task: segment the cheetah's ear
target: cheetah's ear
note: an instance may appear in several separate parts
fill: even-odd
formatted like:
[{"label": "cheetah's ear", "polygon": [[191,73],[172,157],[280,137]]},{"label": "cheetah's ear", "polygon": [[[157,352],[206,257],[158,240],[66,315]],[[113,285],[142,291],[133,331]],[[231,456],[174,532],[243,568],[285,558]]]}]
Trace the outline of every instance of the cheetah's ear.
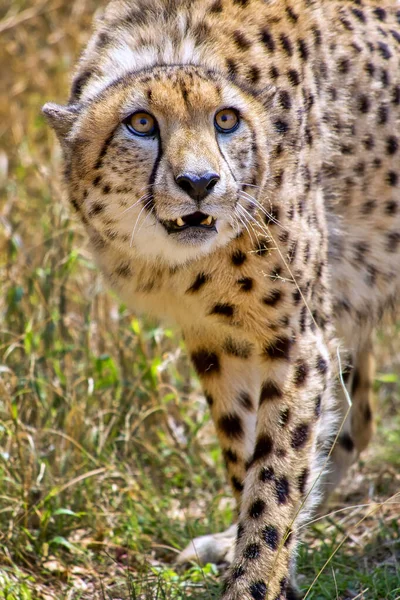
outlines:
[{"label": "cheetah's ear", "polygon": [[63,106],[50,102],[42,106],[42,111],[51,126],[54,130],[61,143],[65,143],[65,140],[71,130],[72,127],[79,114],[79,105],[73,105]]}]

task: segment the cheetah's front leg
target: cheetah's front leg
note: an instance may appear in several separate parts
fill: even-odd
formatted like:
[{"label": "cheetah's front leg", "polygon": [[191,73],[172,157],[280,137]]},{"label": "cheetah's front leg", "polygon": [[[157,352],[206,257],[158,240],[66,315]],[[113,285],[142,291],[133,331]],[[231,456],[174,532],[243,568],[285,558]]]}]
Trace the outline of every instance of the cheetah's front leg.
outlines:
[{"label": "cheetah's front leg", "polygon": [[282,336],[268,342],[264,349],[262,380],[257,417],[255,445],[251,459],[247,462],[247,471],[242,498],[235,557],[226,579],[223,600],[281,600],[295,597],[288,576],[294,570],[294,549],[296,542],[296,530],[306,510],[313,502],[314,493],[308,493],[317,476],[320,465],[318,460],[317,441],[322,433],[325,408],[329,402],[328,391],[329,364],[327,351],[318,330],[303,337],[297,329],[297,335],[291,338]]},{"label": "cheetah's front leg", "polygon": [[[239,510],[246,472],[246,464],[253,454],[260,383],[259,364],[255,344],[243,338],[221,335],[222,339],[218,339],[218,332],[209,332],[209,336],[202,337],[198,330],[194,333],[186,331],[185,336],[187,346],[204,391],[216,429],[226,466],[229,480]],[[236,529],[235,524],[225,532],[204,536],[192,541],[178,557],[178,562],[182,563],[196,561],[203,565],[208,562],[229,563],[233,560]]]}]

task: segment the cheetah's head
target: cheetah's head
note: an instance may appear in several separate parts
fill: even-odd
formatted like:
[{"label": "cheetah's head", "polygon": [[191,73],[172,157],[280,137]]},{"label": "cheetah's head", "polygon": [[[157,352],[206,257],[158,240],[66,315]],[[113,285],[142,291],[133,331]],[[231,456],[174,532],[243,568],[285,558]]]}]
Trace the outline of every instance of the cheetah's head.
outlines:
[{"label": "cheetah's head", "polygon": [[90,99],[63,107],[49,103],[43,110],[59,136],[64,150],[65,170],[71,202],[78,211],[92,238],[104,244],[110,244],[128,253],[137,253],[151,260],[161,260],[176,265],[208,253],[224,245],[241,233],[252,218],[258,191],[265,183],[268,173],[268,151],[270,120],[265,118],[265,94],[262,101],[218,74],[190,66],[181,67],[167,66],[124,76]]}]

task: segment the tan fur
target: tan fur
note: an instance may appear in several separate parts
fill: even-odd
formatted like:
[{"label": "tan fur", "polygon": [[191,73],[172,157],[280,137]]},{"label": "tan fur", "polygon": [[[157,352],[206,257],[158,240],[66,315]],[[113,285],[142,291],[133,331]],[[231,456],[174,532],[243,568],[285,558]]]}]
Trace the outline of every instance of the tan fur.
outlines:
[{"label": "tan fur", "polygon": [[[329,491],[370,438],[372,362],[369,334],[387,307],[395,304],[399,288],[400,216],[399,84],[400,10],[396,0],[380,3],[367,0],[116,0],[107,6],[79,63],[68,107],[47,104],[44,110],[58,134],[63,147],[70,198],[87,229],[97,261],[108,280],[130,307],[179,324],[208,400],[240,511],[236,548],[223,593],[223,600],[281,600],[295,597],[293,574],[297,527],[319,498],[314,485],[334,436],[335,424],[345,414],[346,403],[335,378],[337,346],[348,353],[349,389],[356,378],[353,415],[345,422],[324,489]],[[194,239],[192,233],[169,234],[163,223],[198,211],[216,218],[217,232]],[[221,178],[205,199],[196,202],[177,183],[177,176],[189,173],[192,177],[214,172]],[[159,134],[152,138],[139,138],[128,131],[123,120],[138,110],[151,113],[159,124]],[[216,133],[213,117],[222,108],[234,108],[240,115],[240,127],[232,134]]]}]

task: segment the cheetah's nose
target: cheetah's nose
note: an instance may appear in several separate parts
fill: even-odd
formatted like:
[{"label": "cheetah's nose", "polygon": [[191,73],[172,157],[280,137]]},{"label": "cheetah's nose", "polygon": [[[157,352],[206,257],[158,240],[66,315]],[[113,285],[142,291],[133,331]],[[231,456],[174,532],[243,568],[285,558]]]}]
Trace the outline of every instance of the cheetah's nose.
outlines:
[{"label": "cheetah's nose", "polygon": [[211,191],[220,179],[220,175],[210,172],[212,173],[206,173],[200,176],[193,174],[183,174],[176,177],[175,180],[178,186],[184,191],[193,199],[197,201],[203,200]]}]

